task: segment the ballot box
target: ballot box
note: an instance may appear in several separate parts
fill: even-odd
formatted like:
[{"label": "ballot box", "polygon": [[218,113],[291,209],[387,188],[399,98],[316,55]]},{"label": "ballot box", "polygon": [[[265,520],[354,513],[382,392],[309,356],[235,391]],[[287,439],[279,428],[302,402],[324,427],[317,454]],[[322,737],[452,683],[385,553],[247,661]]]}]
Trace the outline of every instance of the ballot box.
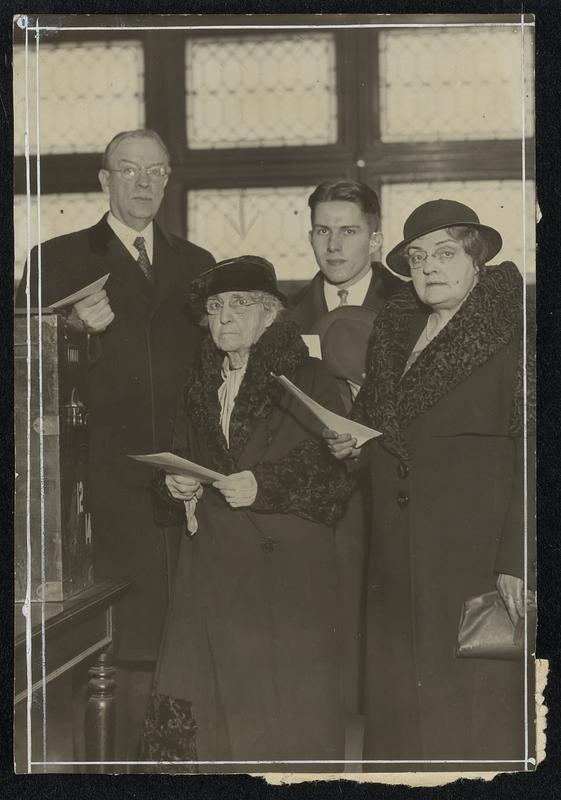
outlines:
[{"label": "ballot box", "polygon": [[86,386],[87,354],[87,336],[81,323],[73,324],[60,313],[44,310],[41,314],[16,311],[14,326],[15,363],[14,368],[16,460],[15,503],[15,601],[24,601],[29,585],[31,601],[61,601],[93,585],[91,525],[87,502],[86,472],[88,440],[88,420]]}]

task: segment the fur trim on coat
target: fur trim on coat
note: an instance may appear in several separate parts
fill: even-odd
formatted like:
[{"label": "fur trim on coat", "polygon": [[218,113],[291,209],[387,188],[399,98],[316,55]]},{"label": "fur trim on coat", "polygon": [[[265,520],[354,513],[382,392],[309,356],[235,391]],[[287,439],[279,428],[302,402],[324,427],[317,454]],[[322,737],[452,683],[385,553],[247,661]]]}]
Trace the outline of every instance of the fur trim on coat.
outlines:
[{"label": "fur trim on coat", "polygon": [[[230,445],[229,449],[220,424],[220,406],[218,400],[218,389],[223,379],[221,373],[224,354],[217,349],[209,335],[203,341],[199,360],[188,375],[183,400],[186,415],[197,432],[204,454],[204,465],[227,475],[240,471],[238,463],[257,426],[269,417],[273,411],[289,403],[286,391],[272,376],[282,374],[292,380],[308,361],[308,351],[294,322],[277,321],[270,326],[251,349],[244,378],[236,399],[230,422]],[[344,466],[331,457],[323,442],[310,436],[278,461],[258,464],[252,469],[258,484],[258,493],[251,510],[269,513],[292,513],[316,522],[333,525],[342,514],[344,504],[354,489],[354,479],[349,477]],[[157,493],[168,507],[168,515],[165,519],[158,513],[158,524],[173,524],[169,516],[170,500],[160,477]],[[171,501],[175,506],[175,522],[179,521],[184,505],[177,501]],[[179,449],[184,443],[178,442]]]},{"label": "fur trim on coat", "polygon": [[[367,378],[354,406],[352,417],[383,432],[381,445],[407,463],[409,457],[403,431],[413,420],[436,403],[514,339],[520,343],[509,430],[512,436],[522,435],[523,427],[524,404],[523,317],[523,284],[521,276],[513,262],[481,269],[479,281],[456,314],[420,354],[408,371],[402,375],[412,348],[411,329],[414,317],[424,313],[427,317],[431,309],[421,303],[411,283],[394,295],[375,322],[371,337],[367,367]],[[533,327],[529,319],[527,329],[530,334],[526,357],[527,397],[527,427],[530,432],[535,425],[535,354],[533,344]]]}]

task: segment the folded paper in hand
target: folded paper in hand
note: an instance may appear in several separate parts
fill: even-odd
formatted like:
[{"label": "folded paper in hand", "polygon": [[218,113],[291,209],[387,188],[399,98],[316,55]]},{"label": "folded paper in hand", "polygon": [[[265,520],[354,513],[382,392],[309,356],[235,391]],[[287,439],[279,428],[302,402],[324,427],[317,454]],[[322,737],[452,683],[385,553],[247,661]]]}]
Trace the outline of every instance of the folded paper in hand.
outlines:
[{"label": "folded paper in hand", "polygon": [[167,452],[142,455],[130,455],[129,457],[149,466],[162,469],[167,473],[175,474],[193,478],[204,484],[211,484],[215,481],[222,479],[224,475],[171,453]]},{"label": "folded paper in hand", "polygon": [[72,294],[65,297],[49,305],[48,307],[54,309],[67,307],[72,305],[101,290],[109,277],[109,272],[102,277]]},{"label": "folded paper in hand", "polygon": [[360,447],[370,440],[378,436],[382,436],[382,433],[342,416],[330,411],[315,401],[297,387],[288,379],[283,375],[278,376],[273,376],[289,391],[319,420],[328,428],[340,434],[348,433],[357,440],[357,447]]}]

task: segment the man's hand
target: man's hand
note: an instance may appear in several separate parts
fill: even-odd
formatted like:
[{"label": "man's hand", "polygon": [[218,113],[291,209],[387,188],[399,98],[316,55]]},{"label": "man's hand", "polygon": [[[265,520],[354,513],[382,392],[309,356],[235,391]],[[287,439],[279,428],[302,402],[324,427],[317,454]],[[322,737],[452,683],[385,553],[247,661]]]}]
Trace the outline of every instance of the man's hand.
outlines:
[{"label": "man's hand", "polygon": [[525,605],[523,591],[523,580],[515,576],[501,573],[498,577],[497,582],[497,589],[504,603],[510,618],[515,627],[519,619],[524,617],[527,608],[532,608],[535,604],[535,596],[533,591],[528,590]]},{"label": "man's hand", "polygon": [[258,487],[255,477],[251,471],[242,471],[244,472],[235,473],[213,483],[213,486],[220,491],[228,504],[233,508],[237,508],[248,507],[252,505],[257,495]]},{"label": "man's hand", "polygon": [[106,291],[102,289],[76,303],[72,308],[70,319],[79,320],[83,323],[88,333],[99,333],[105,330],[113,320],[116,317],[112,311]]},{"label": "man's hand", "polygon": [[166,474],[165,480],[166,486],[171,496],[176,499],[186,501],[190,500],[194,497],[200,498],[203,492],[203,488],[198,480],[181,475],[173,474]]},{"label": "man's hand", "polygon": [[332,455],[339,460],[343,460],[349,458],[358,458],[361,452],[360,448],[356,447],[357,440],[349,434],[339,434],[332,430],[324,429],[322,436],[326,441],[329,450]]}]

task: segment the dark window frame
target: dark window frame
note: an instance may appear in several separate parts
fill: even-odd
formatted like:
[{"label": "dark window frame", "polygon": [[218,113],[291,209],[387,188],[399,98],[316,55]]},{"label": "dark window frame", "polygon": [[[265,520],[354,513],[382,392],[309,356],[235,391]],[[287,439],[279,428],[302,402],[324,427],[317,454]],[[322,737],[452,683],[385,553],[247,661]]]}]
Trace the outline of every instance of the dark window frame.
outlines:
[{"label": "dark window frame", "polygon": [[[379,90],[378,71],[378,29],[335,29],[338,111],[338,142],[332,145],[189,150],[186,143],[184,44],[189,37],[240,37],[240,31],[134,31],[130,30],[106,31],[102,38],[97,31],[72,32],[61,29],[55,34],[43,34],[41,41],[74,42],[118,40],[138,40],[143,44],[145,60],[144,80],[146,125],[158,130],[171,150],[172,174],[158,219],[170,230],[182,236],[188,235],[187,192],[194,189],[219,189],[248,187],[313,185],[328,178],[350,177],[365,181],[378,191],[387,183],[439,181],[512,180],[522,178],[522,142],[518,140],[496,140],[386,143],[380,140],[378,125]],[[100,191],[97,175],[102,161],[99,153],[41,154],[41,182],[43,194]],[[16,156],[14,168],[15,194],[25,193],[25,157]],[[525,142],[527,176],[534,174],[534,138]],[[258,30],[255,34],[272,37],[289,33]],[[14,33],[15,43],[21,43],[24,39]],[[467,17],[466,21],[478,22],[478,17]],[[35,170],[32,164],[31,175],[34,182]],[[220,24],[218,17],[212,23]]]}]

